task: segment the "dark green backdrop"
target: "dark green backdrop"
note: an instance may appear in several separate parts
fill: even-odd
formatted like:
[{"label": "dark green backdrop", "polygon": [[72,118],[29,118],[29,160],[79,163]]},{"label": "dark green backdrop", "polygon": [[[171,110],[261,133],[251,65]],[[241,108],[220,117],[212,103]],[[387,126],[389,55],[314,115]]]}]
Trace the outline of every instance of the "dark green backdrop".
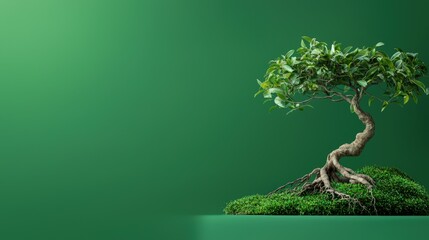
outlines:
[{"label": "dark green backdrop", "polygon": [[[261,98],[254,99],[253,94],[257,89],[256,78],[263,77],[268,61],[298,46],[301,35],[310,35],[327,42],[337,40],[345,45],[368,46],[381,41],[385,42],[384,50],[390,53],[396,46],[417,53],[429,64],[429,23],[427,15],[429,4],[424,1],[285,1],[170,1],[80,0],[68,1],[46,0],[2,0],[0,7],[0,235],[11,239],[148,239],[162,229],[163,216],[202,214],[221,214],[226,202],[243,195],[267,192],[285,181],[293,179],[322,164],[330,150],[352,139],[362,126],[355,116],[350,113],[346,104],[325,102],[315,103],[316,109],[285,116],[281,111],[269,113]],[[377,134],[359,158],[345,159],[343,163],[354,168],[374,164],[401,168],[429,188],[427,146],[429,97],[425,97],[418,105],[410,104],[405,108],[391,107],[381,114],[378,107],[371,108],[377,125]],[[192,230],[191,223],[182,222],[176,227],[183,234]]]}]

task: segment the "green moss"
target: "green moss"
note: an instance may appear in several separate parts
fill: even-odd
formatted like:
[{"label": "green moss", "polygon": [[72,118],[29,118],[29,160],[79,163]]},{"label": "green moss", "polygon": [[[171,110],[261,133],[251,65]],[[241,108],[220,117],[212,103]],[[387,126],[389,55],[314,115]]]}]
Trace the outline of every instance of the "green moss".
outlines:
[{"label": "green moss", "polygon": [[429,195],[423,186],[417,183],[404,173],[395,168],[377,167],[363,167],[359,172],[370,176],[376,181],[376,185],[372,192],[374,199],[364,185],[355,184],[335,183],[332,186],[339,191],[350,195],[358,200],[359,204],[338,199],[332,199],[331,195],[325,194],[318,194],[302,196],[297,196],[287,192],[270,195],[256,195],[248,196],[229,202],[224,210],[225,214],[267,215],[429,215]]}]

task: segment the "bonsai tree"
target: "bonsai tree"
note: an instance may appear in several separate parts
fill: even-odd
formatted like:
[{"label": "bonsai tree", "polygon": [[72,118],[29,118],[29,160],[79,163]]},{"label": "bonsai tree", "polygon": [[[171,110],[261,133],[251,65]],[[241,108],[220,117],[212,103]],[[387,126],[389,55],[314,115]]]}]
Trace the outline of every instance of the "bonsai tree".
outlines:
[{"label": "bonsai tree", "polygon": [[[411,97],[416,104],[419,96],[423,93],[427,95],[429,91],[419,79],[427,72],[427,68],[415,53],[406,52],[398,48],[391,57],[378,49],[384,45],[381,41],[372,47],[355,48],[349,47],[342,49],[340,44],[335,42],[331,45],[318,41],[314,38],[303,36],[301,42],[301,46],[296,50],[291,50],[277,59],[270,62],[263,81],[257,80],[260,88],[256,95],[261,94],[269,101],[274,99],[274,105],[271,109],[279,108],[288,110],[288,114],[294,111],[311,107],[310,102],[323,99],[335,102],[345,102],[350,105],[350,109],[365,126],[364,130],[356,135],[354,141],[343,144],[328,154],[326,163],[323,167],[314,169],[303,177],[279,187],[270,194],[283,190],[290,187],[299,193],[317,192],[328,193],[341,198],[350,198],[350,196],[334,189],[331,183],[335,181],[356,184],[364,184],[370,191],[375,184],[371,176],[360,174],[340,164],[341,158],[347,156],[359,156],[367,143],[375,134],[375,123],[370,114],[362,110],[361,103],[363,99],[367,99],[369,105],[378,100],[381,104],[381,112],[392,103],[404,105],[408,103]],[[374,87],[378,87],[380,94],[368,92]]]}]

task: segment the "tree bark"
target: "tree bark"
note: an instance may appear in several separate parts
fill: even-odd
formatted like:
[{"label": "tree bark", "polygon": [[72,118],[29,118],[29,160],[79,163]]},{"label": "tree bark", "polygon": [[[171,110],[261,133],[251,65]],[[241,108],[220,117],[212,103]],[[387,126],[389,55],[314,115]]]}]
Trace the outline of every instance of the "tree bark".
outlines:
[{"label": "tree bark", "polygon": [[375,124],[371,115],[362,110],[359,103],[360,97],[357,95],[352,98],[350,103],[352,106],[354,111],[365,127],[364,131],[357,134],[354,141],[350,143],[344,144],[330,153],[327,158],[327,162],[321,170],[320,175],[326,189],[332,188],[330,183],[332,180],[337,181],[363,184],[370,189],[374,184],[373,179],[366,175],[361,174],[357,174],[352,170],[342,166],[339,162],[340,159],[345,156],[359,156],[367,143],[375,134]]}]

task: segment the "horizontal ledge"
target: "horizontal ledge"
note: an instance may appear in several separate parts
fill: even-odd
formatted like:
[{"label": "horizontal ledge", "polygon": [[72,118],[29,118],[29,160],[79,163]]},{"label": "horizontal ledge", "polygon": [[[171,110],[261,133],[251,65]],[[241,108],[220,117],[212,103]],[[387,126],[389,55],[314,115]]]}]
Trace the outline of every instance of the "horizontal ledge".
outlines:
[{"label": "horizontal ledge", "polygon": [[409,238],[413,239],[420,236],[424,236],[428,234],[429,220],[429,216],[265,216],[205,215],[194,217],[196,239],[201,240],[215,240],[244,239],[248,240],[259,239],[331,239],[338,238],[350,240],[357,239],[373,240],[386,239],[392,240],[397,239],[405,239]]}]

